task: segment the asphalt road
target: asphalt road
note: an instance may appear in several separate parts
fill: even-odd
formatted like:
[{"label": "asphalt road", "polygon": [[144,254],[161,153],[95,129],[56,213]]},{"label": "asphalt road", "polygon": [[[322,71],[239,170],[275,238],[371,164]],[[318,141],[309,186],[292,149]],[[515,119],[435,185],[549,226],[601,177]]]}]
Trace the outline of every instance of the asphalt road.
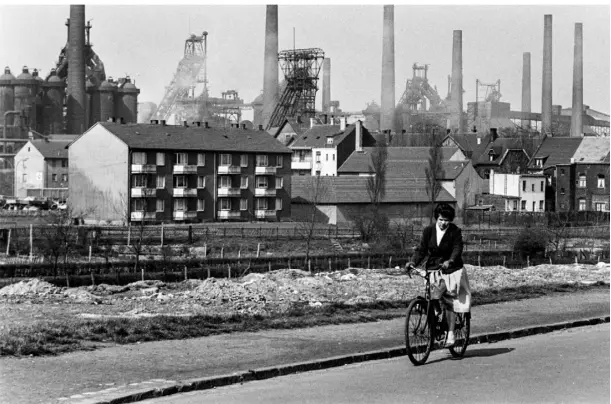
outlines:
[{"label": "asphalt road", "polygon": [[610,328],[607,324],[577,328],[497,343],[470,347],[465,358],[461,360],[453,360],[446,351],[434,351],[425,366],[415,367],[404,357],[388,360],[368,362],[320,371],[299,374],[243,384],[143,401],[148,404],[243,403],[335,403],[437,403],[592,403],[609,403],[610,351]]}]

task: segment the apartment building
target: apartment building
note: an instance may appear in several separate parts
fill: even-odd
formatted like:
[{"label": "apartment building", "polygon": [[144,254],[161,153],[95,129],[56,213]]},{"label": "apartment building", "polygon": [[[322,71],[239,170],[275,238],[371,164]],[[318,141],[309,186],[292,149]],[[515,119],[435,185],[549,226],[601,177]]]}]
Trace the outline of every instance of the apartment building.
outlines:
[{"label": "apartment building", "polygon": [[213,128],[204,123],[188,126],[170,126],[162,124],[123,124],[104,122],[97,123],[69,146],[70,172],[71,177],[69,203],[75,214],[80,214],[86,222],[139,222],[143,221],[177,223],[225,220],[282,220],[290,216],[291,151],[266,132],[236,127],[228,128]]},{"label": "apartment building", "polygon": [[67,147],[70,141],[62,140],[34,139],[27,142],[16,154],[14,160],[14,193],[16,197],[23,198],[30,196],[51,196],[60,197],[67,191],[69,182],[68,153]]}]

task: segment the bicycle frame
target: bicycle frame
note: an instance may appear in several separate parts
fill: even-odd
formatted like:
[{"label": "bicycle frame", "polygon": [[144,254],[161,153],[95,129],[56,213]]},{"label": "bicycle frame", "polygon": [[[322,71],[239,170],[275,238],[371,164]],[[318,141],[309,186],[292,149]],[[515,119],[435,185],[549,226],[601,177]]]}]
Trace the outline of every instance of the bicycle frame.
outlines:
[{"label": "bicycle frame", "polygon": [[[439,299],[431,299],[431,282],[430,277],[433,271],[428,271],[424,270],[426,275],[422,276],[418,271],[416,274],[426,280],[424,297],[417,294],[416,299],[424,299],[427,303],[427,320],[432,333],[432,338],[439,341],[448,329],[446,318],[446,308],[440,303]],[[439,321],[435,312],[435,305],[440,309],[441,318]],[[411,278],[411,274],[409,271],[408,274]]]}]

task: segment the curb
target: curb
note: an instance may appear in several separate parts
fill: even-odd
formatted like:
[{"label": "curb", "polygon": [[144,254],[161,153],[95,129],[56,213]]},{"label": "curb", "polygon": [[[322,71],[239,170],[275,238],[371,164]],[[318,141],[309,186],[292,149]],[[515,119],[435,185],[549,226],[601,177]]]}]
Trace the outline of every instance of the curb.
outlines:
[{"label": "curb", "polygon": [[[91,404],[118,404],[133,403],[138,401],[194,391],[209,389],[257,380],[262,380],[285,375],[342,366],[350,364],[374,360],[387,359],[406,355],[406,349],[401,346],[381,350],[364,352],[350,355],[337,356],[304,362],[294,363],[245,371],[233,374],[222,375],[196,379],[187,380],[171,386],[152,389],[144,389],[119,397],[104,399],[91,399],[80,402]],[[492,333],[476,335],[469,339],[469,345],[500,342],[500,341],[518,338],[578,327],[594,325],[610,322],[610,316],[606,316],[552,324]]]}]

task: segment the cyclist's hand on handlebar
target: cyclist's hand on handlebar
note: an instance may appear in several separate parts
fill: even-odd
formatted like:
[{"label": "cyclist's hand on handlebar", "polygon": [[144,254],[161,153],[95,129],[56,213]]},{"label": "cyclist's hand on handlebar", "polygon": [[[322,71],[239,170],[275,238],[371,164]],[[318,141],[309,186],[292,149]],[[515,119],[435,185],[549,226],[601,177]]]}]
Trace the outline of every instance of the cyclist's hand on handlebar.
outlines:
[{"label": "cyclist's hand on handlebar", "polygon": [[411,273],[415,268],[413,264],[414,263],[409,262],[405,265],[408,276],[411,278]]}]

